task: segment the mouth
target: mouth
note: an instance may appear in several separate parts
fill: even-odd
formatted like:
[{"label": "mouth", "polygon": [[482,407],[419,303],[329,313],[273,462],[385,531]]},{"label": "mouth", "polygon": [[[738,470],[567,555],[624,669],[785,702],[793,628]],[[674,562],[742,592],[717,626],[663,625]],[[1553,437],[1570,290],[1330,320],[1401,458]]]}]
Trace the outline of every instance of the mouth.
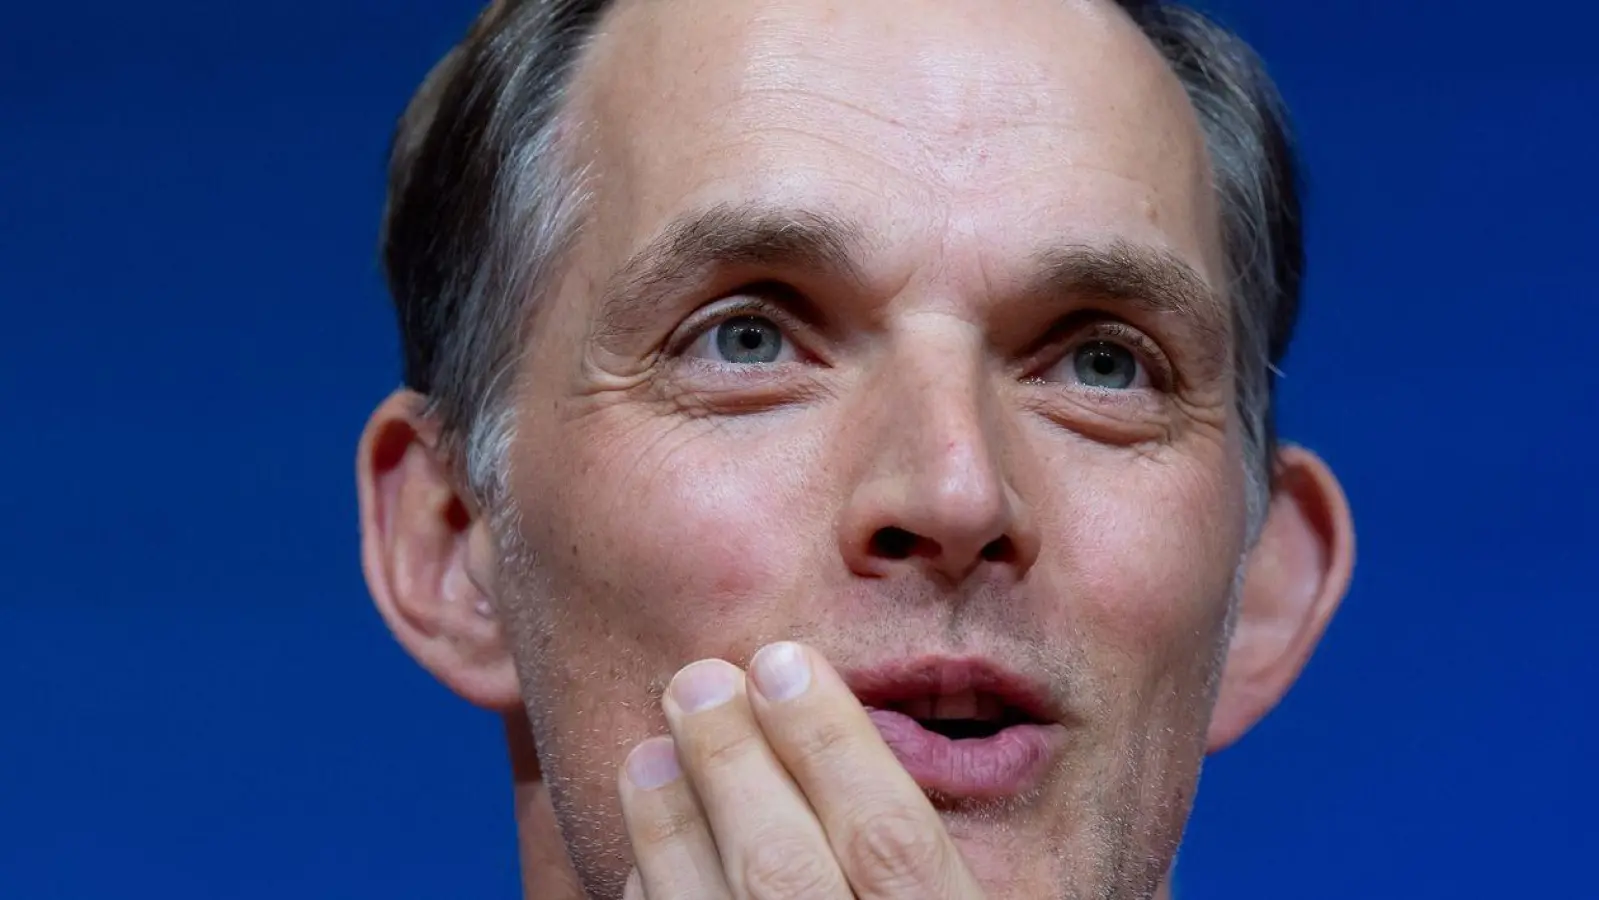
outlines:
[{"label": "mouth", "polygon": [[1047,687],[984,659],[923,658],[841,673],[900,762],[923,789],[953,798],[996,799],[1016,796],[1034,788],[1062,753],[1066,735],[1062,712],[1051,702]]}]

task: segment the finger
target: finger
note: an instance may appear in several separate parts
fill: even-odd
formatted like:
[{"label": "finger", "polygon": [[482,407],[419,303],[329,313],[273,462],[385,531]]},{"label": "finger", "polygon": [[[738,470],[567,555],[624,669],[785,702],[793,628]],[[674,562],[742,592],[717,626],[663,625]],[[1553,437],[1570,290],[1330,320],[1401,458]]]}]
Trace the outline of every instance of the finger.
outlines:
[{"label": "finger", "polygon": [[[637,900],[699,900],[724,900],[731,897],[711,831],[688,781],[683,777],[671,737],[655,737],[640,743],[627,757],[618,780],[624,821],[634,856],[638,886]],[[628,900],[634,900],[634,894],[627,893]]]},{"label": "finger", "polygon": [[623,900],[649,900],[643,888],[639,870],[635,867],[630,872],[624,887]]},{"label": "finger", "polygon": [[740,898],[764,897],[849,898],[848,887],[820,825],[803,796],[774,755],[749,708],[743,671],[721,660],[707,660],[687,666],[675,676],[662,701],[679,753],[679,758],[709,822],[733,896]]},{"label": "finger", "polygon": [[772,749],[799,786],[824,829],[837,860],[858,897],[876,899],[977,897],[979,889],[931,803],[893,754],[852,692],[821,655],[799,644],[785,642],[764,647],[753,659],[750,705]]}]

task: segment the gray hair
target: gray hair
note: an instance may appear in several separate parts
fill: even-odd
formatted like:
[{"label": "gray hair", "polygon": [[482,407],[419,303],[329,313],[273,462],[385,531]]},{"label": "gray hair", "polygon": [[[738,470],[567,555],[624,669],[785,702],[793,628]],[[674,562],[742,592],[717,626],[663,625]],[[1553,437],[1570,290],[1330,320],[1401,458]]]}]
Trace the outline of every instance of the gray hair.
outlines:
[{"label": "gray hair", "polygon": [[[445,449],[480,503],[494,507],[503,497],[507,450],[514,433],[514,404],[509,400],[525,329],[541,297],[553,289],[561,260],[578,227],[585,199],[582,174],[569,156],[566,94],[575,68],[611,0],[497,0],[479,18],[463,41],[434,68],[405,112],[393,140],[382,242],[385,268],[403,339],[405,383],[428,398],[428,412],[438,418]],[[1287,349],[1297,315],[1304,258],[1294,151],[1283,103],[1259,59],[1242,39],[1188,7],[1156,0],[1117,0],[1167,61],[1185,88],[1204,132],[1219,202],[1233,320],[1238,401],[1245,439],[1251,543],[1264,514],[1275,444],[1273,407],[1277,367]]]}]

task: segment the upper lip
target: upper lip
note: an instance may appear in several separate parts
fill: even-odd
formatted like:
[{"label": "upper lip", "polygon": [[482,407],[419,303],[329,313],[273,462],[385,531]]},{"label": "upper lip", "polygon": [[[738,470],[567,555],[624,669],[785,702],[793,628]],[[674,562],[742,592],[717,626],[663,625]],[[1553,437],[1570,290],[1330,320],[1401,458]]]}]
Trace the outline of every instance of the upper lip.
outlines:
[{"label": "upper lip", "polygon": [[992,695],[1006,707],[1034,721],[1059,722],[1065,717],[1046,683],[1026,676],[990,659],[975,657],[921,656],[867,666],[842,669],[841,674],[846,684],[864,706],[882,708],[920,697],[953,694],[968,690]]}]

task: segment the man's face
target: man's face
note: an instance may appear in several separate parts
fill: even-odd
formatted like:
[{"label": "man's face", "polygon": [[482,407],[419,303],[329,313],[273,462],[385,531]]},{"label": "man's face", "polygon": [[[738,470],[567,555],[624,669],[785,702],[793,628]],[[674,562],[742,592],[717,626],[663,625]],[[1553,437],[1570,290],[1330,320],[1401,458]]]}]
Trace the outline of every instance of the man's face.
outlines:
[{"label": "man's face", "polygon": [[1245,482],[1215,210],[1201,136],[1179,84],[1129,21],[1107,3],[1070,0],[917,3],[910,0],[680,0],[625,3],[610,14],[578,77],[575,99],[593,206],[558,294],[537,315],[522,371],[509,486],[516,514],[501,595],[544,773],[579,871],[594,891],[619,885],[627,867],[614,772],[633,743],[664,730],[658,692],[680,665],[711,656],[743,663],[765,642],[787,637],[812,644],[845,673],[896,664],[979,660],[1043,688],[1060,738],[1026,782],[935,798],[956,841],[993,897],[1142,897],[1168,866],[1191,805],[1245,532]]}]

